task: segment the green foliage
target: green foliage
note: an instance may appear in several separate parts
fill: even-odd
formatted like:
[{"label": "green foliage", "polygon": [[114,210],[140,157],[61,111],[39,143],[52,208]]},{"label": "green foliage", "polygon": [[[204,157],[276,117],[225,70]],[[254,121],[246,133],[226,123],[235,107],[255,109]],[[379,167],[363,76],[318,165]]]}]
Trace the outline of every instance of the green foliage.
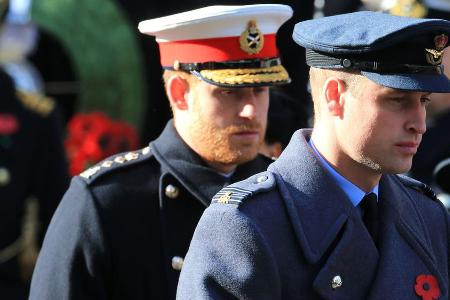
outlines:
[{"label": "green foliage", "polygon": [[37,24],[57,37],[71,58],[79,79],[80,94],[78,106],[80,111],[86,111],[99,110],[104,111],[113,118],[127,121],[138,127],[141,123],[142,114],[144,110],[143,68],[141,52],[137,40],[137,29],[132,27],[121,8],[112,0],[33,0],[32,17]]}]

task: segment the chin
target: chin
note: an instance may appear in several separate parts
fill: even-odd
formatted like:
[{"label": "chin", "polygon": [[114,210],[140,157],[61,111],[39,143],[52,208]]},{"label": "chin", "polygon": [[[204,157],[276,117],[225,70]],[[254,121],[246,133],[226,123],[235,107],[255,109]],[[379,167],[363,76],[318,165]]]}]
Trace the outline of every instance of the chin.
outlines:
[{"label": "chin", "polygon": [[413,162],[406,162],[402,164],[397,164],[396,166],[392,166],[389,168],[385,168],[386,171],[382,173],[400,174],[406,173],[411,169],[412,163]]},{"label": "chin", "polygon": [[238,160],[237,164],[242,164],[250,161],[256,158],[256,157],[258,153],[259,152],[257,152],[250,154],[241,156]]},{"label": "chin", "polygon": [[247,149],[239,151],[239,152],[235,157],[235,164],[242,164],[252,160],[255,159],[258,154],[258,149],[256,148],[254,149]]}]

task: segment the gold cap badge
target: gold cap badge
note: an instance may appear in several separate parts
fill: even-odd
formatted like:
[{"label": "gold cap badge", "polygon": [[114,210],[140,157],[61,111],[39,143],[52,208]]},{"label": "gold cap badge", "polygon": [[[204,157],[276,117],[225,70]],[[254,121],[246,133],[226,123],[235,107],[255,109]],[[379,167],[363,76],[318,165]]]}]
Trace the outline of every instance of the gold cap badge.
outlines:
[{"label": "gold cap badge", "polygon": [[437,65],[441,64],[444,51],[444,49],[446,46],[448,42],[448,36],[444,34],[442,34],[434,37],[436,38],[434,38],[435,49],[433,49],[425,48],[426,54],[426,61],[432,65]]},{"label": "gold cap badge", "polygon": [[264,36],[258,28],[255,20],[250,20],[247,25],[246,30],[241,34],[240,39],[240,48],[244,51],[250,54],[256,54],[260,52],[264,45]]}]

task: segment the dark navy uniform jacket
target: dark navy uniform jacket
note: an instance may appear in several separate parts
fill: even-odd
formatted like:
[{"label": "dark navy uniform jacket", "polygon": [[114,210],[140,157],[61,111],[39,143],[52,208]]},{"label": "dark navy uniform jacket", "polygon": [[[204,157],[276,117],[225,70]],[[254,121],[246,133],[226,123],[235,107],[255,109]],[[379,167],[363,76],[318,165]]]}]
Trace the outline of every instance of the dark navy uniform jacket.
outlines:
[{"label": "dark navy uniform jacket", "polygon": [[69,183],[69,178],[62,140],[61,123],[53,102],[49,99],[23,93],[16,92],[13,82],[7,74],[0,70],[0,211],[0,299],[27,299],[27,289],[19,273],[18,255],[22,252],[24,246],[21,239],[26,203],[30,196],[35,198],[39,207],[38,222],[39,230],[38,244],[42,242],[45,231],[56,208]]},{"label": "dark navy uniform jacket", "polygon": [[[417,295],[416,289],[421,293],[427,288],[431,291],[433,279],[437,282],[432,291],[439,289],[440,299],[449,299],[449,215],[441,203],[432,198],[431,192],[420,183],[394,175],[383,175],[379,186],[380,242],[376,247],[362,220],[359,208],[355,207],[333,180],[315,156],[307,143],[310,137],[310,130],[302,130],[295,133],[290,143],[278,160],[271,164],[267,171],[225,188],[214,197],[213,202],[205,211],[196,229],[181,273],[177,294],[177,299],[357,299],[427,299]],[[422,284],[417,288],[417,279]]]},{"label": "dark navy uniform jacket", "polygon": [[[206,167],[199,157],[182,141],[174,128],[173,123],[169,122],[162,134],[146,148],[109,158],[74,178],[52,220],[43,245],[32,280],[30,299],[83,299],[174,299],[179,274],[180,261],[186,254],[194,229],[201,215],[215,193],[229,183],[225,177]],[[255,160],[239,166],[230,180],[237,181],[266,169],[271,160],[259,155]]]}]

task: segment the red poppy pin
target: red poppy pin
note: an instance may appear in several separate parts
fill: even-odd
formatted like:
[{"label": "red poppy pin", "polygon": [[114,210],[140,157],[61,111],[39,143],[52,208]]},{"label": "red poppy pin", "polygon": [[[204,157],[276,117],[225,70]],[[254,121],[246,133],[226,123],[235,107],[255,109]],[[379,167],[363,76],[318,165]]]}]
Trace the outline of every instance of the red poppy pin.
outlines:
[{"label": "red poppy pin", "polygon": [[444,49],[448,42],[448,36],[444,34],[440,34],[442,35],[435,36],[434,40],[435,46],[437,50],[440,50]]},{"label": "red poppy pin", "polygon": [[428,275],[422,274],[416,277],[416,279],[415,290],[416,294],[422,298],[422,300],[434,300],[439,298],[440,296],[440,291],[439,286],[437,280],[433,275]]},{"label": "red poppy pin", "polygon": [[19,123],[15,115],[9,114],[0,114],[0,135],[9,135],[14,133],[17,132],[17,131],[19,127]]}]

